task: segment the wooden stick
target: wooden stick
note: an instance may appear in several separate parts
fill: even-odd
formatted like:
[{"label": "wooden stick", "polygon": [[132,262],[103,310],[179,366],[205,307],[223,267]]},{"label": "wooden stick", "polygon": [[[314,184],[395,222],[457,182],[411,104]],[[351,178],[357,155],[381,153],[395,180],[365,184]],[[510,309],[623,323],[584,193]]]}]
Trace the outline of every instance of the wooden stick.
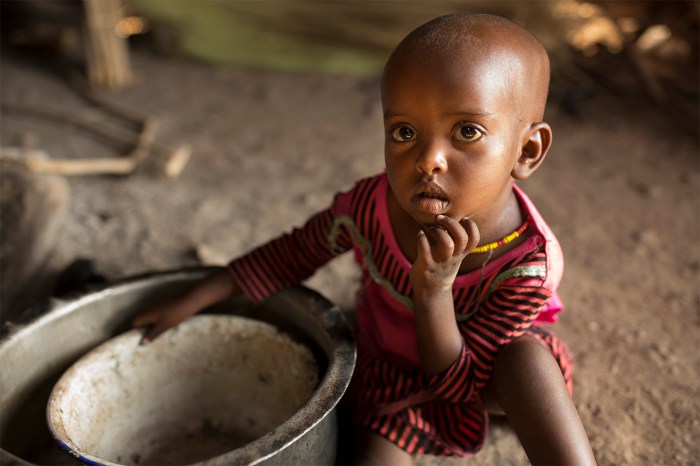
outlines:
[{"label": "wooden stick", "polygon": [[27,160],[27,167],[34,172],[68,175],[94,175],[98,174],[125,175],[133,172],[142,162],[146,158],[155,139],[155,133],[158,125],[155,119],[147,119],[144,124],[144,128],[140,134],[136,146],[130,153],[123,157],[111,158],[69,159]]},{"label": "wooden stick", "polygon": [[[106,97],[103,93],[96,90],[78,73],[74,73],[71,77],[71,83],[76,91],[87,100],[99,106],[124,119],[137,124],[142,124],[145,115]],[[162,152],[170,151],[169,157],[164,167],[164,171],[167,176],[173,178],[177,177],[182,173],[192,154],[192,148],[188,145],[182,145],[172,150],[168,148],[161,147]]]},{"label": "wooden stick", "polygon": [[164,171],[167,176],[171,178],[176,178],[182,173],[191,156],[192,152],[190,145],[184,145],[175,150],[164,167]]},{"label": "wooden stick", "polygon": [[[129,120],[141,125],[141,134],[132,131],[119,126],[97,121],[92,117],[50,108],[16,103],[1,103],[0,108],[3,112],[35,116],[80,127],[109,139],[126,144],[142,144],[145,136],[148,140],[148,148],[157,154],[166,156],[169,160],[164,169],[167,176],[176,177],[180,175],[189,160],[191,153],[191,147],[187,145],[182,145],[174,149],[169,146],[158,143],[150,133],[155,132],[156,118],[142,115],[121,105],[116,104],[94,92],[83,89],[88,98]],[[48,161],[32,161],[31,165],[37,170],[48,172],[71,174],[96,174],[101,173],[124,174],[132,172],[135,168],[127,155],[127,159],[120,158],[98,159],[55,159]]]},{"label": "wooden stick", "polygon": [[116,35],[115,27],[121,18],[123,6],[121,0],[83,0],[85,15],[87,72],[89,81],[98,86],[108,88],[117,88],[122,87],[130,83],[132,79],[127,40]]}]

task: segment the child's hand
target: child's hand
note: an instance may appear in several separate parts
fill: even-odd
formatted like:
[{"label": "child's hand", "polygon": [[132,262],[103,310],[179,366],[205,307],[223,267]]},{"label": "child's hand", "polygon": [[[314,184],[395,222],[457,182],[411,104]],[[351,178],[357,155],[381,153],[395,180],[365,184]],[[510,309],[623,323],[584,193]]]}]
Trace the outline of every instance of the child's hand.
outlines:
[{"label": "child's hand", "polygon": [[415,292],[431,294],[451,290],[452,286],[461,264],[466,255],[476,247],[479,241],[479,233],[475,222],[466,218],[459,222],[447,216],[440,215],[436,217],[437,226],[427,228],[419,232],[417,257],[410,274],[411,282]]},{"label": "child's hand", "polygon": [[146,344],[167,330],[176,326],[187,318],[209,306],[219,302],[236,294],[240,293],[240,289],[232,280],[225,268],[221,268],[183,292],[160,302],[152,306],[132,320],[133,327],[148,327],[140,343]]},{"label": "child's hand", "polygon": [[200,309],[193,309],[192,306],[187,304],[187,300],[181,295],[177,295],[156,304],[134,318],[132,322],[132,327],[147,327],[140,344],[147,344],[167,330],[176,326],[198,311]]}]

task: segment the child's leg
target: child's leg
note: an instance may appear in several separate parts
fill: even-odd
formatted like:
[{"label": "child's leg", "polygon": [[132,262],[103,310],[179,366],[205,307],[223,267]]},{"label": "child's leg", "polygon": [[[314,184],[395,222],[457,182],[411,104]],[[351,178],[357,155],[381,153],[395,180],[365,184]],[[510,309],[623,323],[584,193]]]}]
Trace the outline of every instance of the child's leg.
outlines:
[{"label": "child's leg", "polygon": [[534,337],[525,335],[516,340],[501,350],[497,358],[491,382],[484,394],[486,404],[492,406],[495,400],[506,416],[517,435],[531,463],[536,464],[545,464],[588,465],[596,463],[585,431],[568,390],[560,368],[549,349]]},{"label": "child's leg", "polygon": [[354,435],[354,453],[353,464],[361,465],[394,466],[409,466],[413,464],[412,456],[394,444],[379,435],[360,427],[355,427]]}]

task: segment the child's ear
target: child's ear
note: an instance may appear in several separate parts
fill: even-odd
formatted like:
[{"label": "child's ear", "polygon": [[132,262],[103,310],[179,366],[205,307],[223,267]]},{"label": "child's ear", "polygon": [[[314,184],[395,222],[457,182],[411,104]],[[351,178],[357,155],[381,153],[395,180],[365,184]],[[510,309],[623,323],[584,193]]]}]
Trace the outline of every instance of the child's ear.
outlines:
[{"label": "child's ear", "polygon": [[543,162],[552,142],[552,130],[548,124],[544,122],[540,122],[531,125],[524,136],[524,142],[521,148],[521,153],[511,173],[514,178],[520,180],[527,179]]}]

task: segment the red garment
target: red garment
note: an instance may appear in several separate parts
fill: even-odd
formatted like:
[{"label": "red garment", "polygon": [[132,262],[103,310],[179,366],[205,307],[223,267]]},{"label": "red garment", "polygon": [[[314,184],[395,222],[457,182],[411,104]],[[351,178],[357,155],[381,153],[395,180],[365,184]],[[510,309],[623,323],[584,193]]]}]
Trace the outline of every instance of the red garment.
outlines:
[{"label": "red garment", "polygon": [[331,207],[311,217],[304,226],[280,237],[231,262],[229,269],[233,278],[250,299],[258,301],[275,292],[304,280],[337,255],[352,249],[362,270],[362,279],[357,301],[357,329],[358,361],[349,392],[354,421],[384,436],[408,452],[463,456],[472,454],[481,448],[486,434],[487,418],[477,394],[490,378],[498,351],[512,340],[526,333],[534,336],[548,346],[558,360],[571,390],[571,363],[564,346],[553,334],[533,323],[553,322],[562,306],[556,294],[563,268],[563,260],[558,242],[532,203],[518,187],[513,188],[525,214],[530,216],[531,235],[520,245],[477,270],[457,276],[453,288],[456,318],[464,341],[461,354],[443,374],[427,377],[422,373],[418,356],[409,277],[411,264],[398,247],[389,219],[386,202],[388,183],[385,173],[359,181],[350,191],[336,195]]}]

